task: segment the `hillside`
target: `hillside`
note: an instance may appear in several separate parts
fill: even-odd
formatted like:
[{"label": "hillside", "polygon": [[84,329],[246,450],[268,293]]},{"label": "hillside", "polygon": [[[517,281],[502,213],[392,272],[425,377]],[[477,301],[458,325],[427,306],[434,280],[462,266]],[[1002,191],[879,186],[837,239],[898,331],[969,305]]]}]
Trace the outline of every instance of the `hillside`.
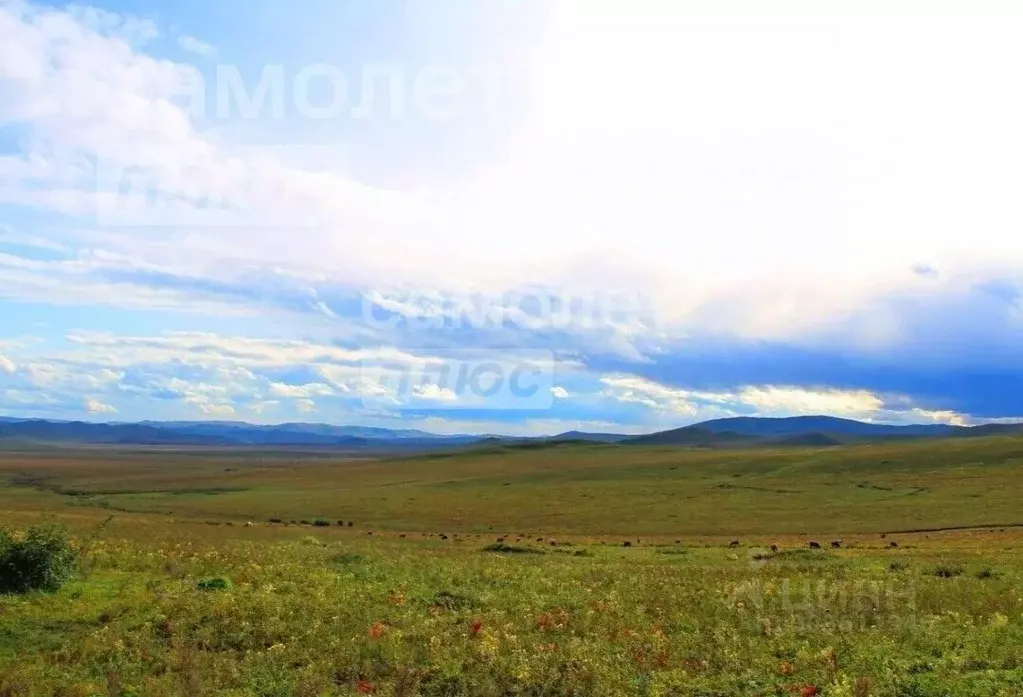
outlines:
[{"label": "hillside", "polygon": [[304,458],[271,449],[152,450],[141,458],[137,450],[98,447],[0,451],[0,507],[25,505],[34,500],[53,508],[151,512],[201,520],[342,519],[380,530],[475,531],[538,531],[551,534],[724,535],[868,532],[961,526],[1021,524],[1018,480],[1023,458],[1023,437],[907,439],[823,448],[792,447],[666,448],[578,442],[525,441],[383,459],[353,458],[340,455]]},{"label": "hillside", "polygon": [[718,419],[628,439],[622,442],[632,445],[668,445],[714,447],[725,447],[737,445],[792,446],[820,446],[910,438],[972,437],[1023,433],[1023,424],[990,424],[968,427],[939,424],[917,424],[901,425],[879,424],[826,416],[797,416],[780,418],[756,417],[738,417]]}]

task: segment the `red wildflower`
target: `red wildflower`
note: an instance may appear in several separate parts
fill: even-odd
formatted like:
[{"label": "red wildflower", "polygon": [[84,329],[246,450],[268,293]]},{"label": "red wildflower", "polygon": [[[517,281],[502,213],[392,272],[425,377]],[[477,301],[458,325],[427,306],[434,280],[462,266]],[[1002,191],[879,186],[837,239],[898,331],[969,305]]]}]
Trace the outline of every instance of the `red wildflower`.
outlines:
[{"label": "red wildflower", "polygon": [[356,690],[358,694],[367,695],[371,694],[375,694],[376,688],[374,684],[368,681],[364,680],[360,680],[356,686]]},{"label": "red wildflower", "polygon": [[817,697],[819,693],[817,686],[812,684],[807,684],[802,686],[800,690],[800,697]]},{"label": "red wildflower", "polygon": [[482,621],[477,619],[472,622],[470,626],[470,630],[473,635],[479,634],[482,629],[483,625]]},{"label": "red wildflower", "polygon": [[369,630],[369,634],[370,638],[375,640],[379,639],[386,633],[387,627],[385,624],[378,622],[372,625]]}]

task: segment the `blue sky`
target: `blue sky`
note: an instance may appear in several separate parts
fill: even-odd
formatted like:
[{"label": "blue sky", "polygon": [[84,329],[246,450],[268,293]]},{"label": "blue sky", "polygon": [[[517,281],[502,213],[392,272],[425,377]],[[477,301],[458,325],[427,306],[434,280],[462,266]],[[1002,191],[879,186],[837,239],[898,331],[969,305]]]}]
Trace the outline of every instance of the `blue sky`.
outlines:
[{"label": "blue sky", "polygon": [[0,415],[92,420],[219,419],[277,422],[297,420],[462,432],[650,431],[722,416],[820,413],[885,422],[977,423],[1023,417],[1021,341],[1023,98],[1015,89],[1021,19],[1001,5],[970,5],[970,15],[900,3],[687,3],[538,0],[534,2],[273,0],[164,3],[124,0],[89,5],[0,0]]}]

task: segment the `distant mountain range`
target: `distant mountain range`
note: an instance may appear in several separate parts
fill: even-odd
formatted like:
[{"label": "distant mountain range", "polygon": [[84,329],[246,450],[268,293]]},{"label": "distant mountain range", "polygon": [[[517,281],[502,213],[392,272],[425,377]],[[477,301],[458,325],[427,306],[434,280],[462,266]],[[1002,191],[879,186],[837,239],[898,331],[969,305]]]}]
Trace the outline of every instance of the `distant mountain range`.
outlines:
[{"label": "distant mountain range", "polygon": [[799,416],[785,418],[739,417],[712,420],[680,428],[630,438],[622,442],[640,445],[686,445],[704,447],[718,447],[761,444],[823,446],[868,440],[882,440],[898,438],[955,437],[1023,433],[1023,424],[990,424],[970,427],[936,424],[891,425],[870,423],[827,416]]},{"label": "distant mountain range", "polygon": [[0,417],[0,443],[43,443],[193,446],[290,446],[333,448],[355,451],[422,451],[471,445],[486,446],[501,444],[587,442],[595,443],[713,448],[763,445],[824,447],[843,443],[903,438],[958,437],[1023,433],[1023,424],[993,424],[965,427],[938,424],[920,425],[885,425],[825,416],[801,416],[785,418],[738,417],[712,420],[680,428],[638,436],[572,431],[553,436],[532,438],[485,435],[440,435],[418,430],[302,423],[263,425],[229,421],[192,421],[121,423],[100,423]]},{"label": "distant mountain range", "polygon": [[314,446],[339,448],[349,450],[386,449],[420,450],[438,447],[463,445],[479,441],[479,436],[462,435],[444,436],[411,429],[396,430],[356,426],[336,426],[324,424],[290,423],[271,425],[259,425],[242,422],[192,421],[123,423],[102,423],[0,418],[0,442],[6,441],[130,445],[259,446]]}]

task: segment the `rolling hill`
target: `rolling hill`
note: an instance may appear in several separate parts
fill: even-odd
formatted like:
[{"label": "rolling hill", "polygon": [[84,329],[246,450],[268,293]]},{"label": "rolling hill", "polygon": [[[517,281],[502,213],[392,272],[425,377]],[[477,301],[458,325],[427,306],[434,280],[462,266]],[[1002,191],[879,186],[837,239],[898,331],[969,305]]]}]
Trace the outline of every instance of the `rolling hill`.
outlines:
[{"label": "rolling hill", "polygon": [[669,445],[711,447],[723,447],[739,445],[812,446],[821,447],[845,443],[910,438],[971,437],[1023,433],[1023,424],[988,424],[970,427],[941,424],[918,424],[902,425],[880,424],[827,416],[798,416],[779,418],[757,417],[737,417],[712,420],[679,428],[626,439],[623,443],[633,445]]}]

